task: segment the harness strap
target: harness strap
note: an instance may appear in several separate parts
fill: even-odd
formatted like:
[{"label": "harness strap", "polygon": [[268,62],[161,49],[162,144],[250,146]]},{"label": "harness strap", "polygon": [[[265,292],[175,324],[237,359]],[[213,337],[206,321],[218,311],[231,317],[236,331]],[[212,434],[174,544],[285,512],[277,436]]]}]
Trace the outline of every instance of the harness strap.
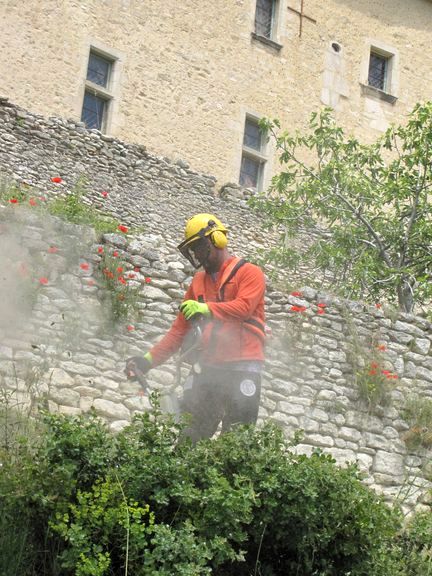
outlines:
[{"label": "harness strap", "polygon": [[223,282],[221,287],[219,288],[218,299],[219,303],[224,301],[224,296],[225,286],[235,275],[240,268],[245,264],[246,264],[246,260],[244,259],[239,259],[232,268],[229,273],[227,277],[223,279]]}]

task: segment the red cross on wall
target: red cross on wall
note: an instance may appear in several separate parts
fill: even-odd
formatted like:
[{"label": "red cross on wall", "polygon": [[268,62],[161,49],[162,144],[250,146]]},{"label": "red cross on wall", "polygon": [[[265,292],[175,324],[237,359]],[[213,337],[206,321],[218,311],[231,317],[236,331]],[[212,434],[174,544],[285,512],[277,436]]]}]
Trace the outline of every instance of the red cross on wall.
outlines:
[{"label": "red cross on wall", "polygon": [[299,37],[302,37],[303,21],[304,18],[316,24],[316,20],[311,17],[307,16],[304,12],[304,0],[301,0],[300,11],[296,9],[292,8],[288,6],[288,9],[293,12],[300,16],[299,31]]}]

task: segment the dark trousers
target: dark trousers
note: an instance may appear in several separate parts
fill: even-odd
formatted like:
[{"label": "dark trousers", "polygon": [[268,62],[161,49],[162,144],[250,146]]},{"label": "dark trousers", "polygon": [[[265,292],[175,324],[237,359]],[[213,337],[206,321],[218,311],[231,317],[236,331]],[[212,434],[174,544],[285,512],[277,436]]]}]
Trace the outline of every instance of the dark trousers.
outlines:
[{"label": "dark trousers", "polygon": [[193,443],[202,438],[210,438],[216,431],[220,423],[222,423],[222,432],[228,431],[236,424],[254,424],[257,420],[261,388],[261,375],[255,372],[231,370],[223,368],[204,367],[200,374],[192,373],[185,382],[183,398],[181,402],[181,412],[189,414],[191,419],[188,426],[184,431],[184,436],[191,438]]}]

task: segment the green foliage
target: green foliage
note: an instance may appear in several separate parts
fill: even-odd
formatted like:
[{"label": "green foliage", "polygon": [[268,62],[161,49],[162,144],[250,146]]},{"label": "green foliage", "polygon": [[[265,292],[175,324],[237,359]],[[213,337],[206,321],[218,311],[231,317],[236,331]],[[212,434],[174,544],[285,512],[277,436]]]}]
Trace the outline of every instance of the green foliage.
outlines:
[{"label": "green foliage", "polygon": [[422,447],[427,448],[432,447],[432,400],[427,398],[422,398],[413,395],[407,398],[402,413],[402,415],[410,427],[409,431],[404,435],[404,439],[407,445],[410,449],[416,450]]},{"label": "green foliage", "polygon": [[[430,161],[430,151],[432,143],[432,102],[414,107],[406,126],[392,127],[374,144],[364,145],[352,137],[346,137],[333,119],[329,108],[311,115],[308,134],[281,132],[278,120],[263,120],[260,127],[275,138],[283,171],[273,178],[270,194],[252,198],[251,202],[267,219],[268,224],[284,231],[280,246],[268,257],[277,263],[290,266],[299,261],[312,263],[324,272],[333,272],[334,286],[349,297],[396,301],[402,310],[411,311],[415,302],[420,304],[429,301],[432,295],[432,259],[431,255],[432,223],[429,207],[429,195],[432,182],[432,167]],[[287,246],[287,241],[303,230],[314,232],[306,246],[300,250]]]},{"label": "green foliage", "polygon": [[331,457],[316,451],[311,457],[295,454],[280,429],[269,423],[261,429],[241,427],[214,440],[204,440],[193,446],[182,435],[182,426],[160,413],[157,407],[153,411],[137,417],[132,424],[116,436],[111,435],[104,424],[92,416],[72,417],[45,414],[39,425],[44,432],[38,442],[22,441],[19,455],[3,454],[0,481],[0,504],[3,514],[2,527],[11,525],[11,529],[0,532],[0,559],[10,548],[15,556],[14,570],[5,562],[0,565],[5,575],[35,576],[78,575],[195,576],[213,574],[221,576],[274,576],[290,574],[337,576],[342,574],[388,576],[387,568],[397,560],[388,551],[400,526],[398,515],[384,504],[377,495],[363,484],[355,466],[337,467]]},{"label": "green foliage", "polygon": [[65,220],[74,224],[87,225],[92,226],[99,235],[116,231],[118,224],[116,220],[109,216],[101,213],[88,202],[84,201],[84,195],[86,191],[86,179],[82,176],[73,188],[66,196],[57,198],[49,202],[47,206],[48,212]]},{"label": "green foliage", "polygon": [[148,526],[154,522],[147,506],[142,507],[136,502],[126,500],[121,484],[117,477],[108,477],[105,481],[97,480],[89,493],[78,491],[76,504],[70,504],[70,512],[63,514],[57,513],[55,521],[49,522],[54,531],[61,535],[69,545],[61,554],[62,566],[66,569],[76,570],[78,576],[102,576],[114,570],[127,572],[128,566],[138,565],[143,552],[148,546],[148,529],[144,520],[149,516]]}]

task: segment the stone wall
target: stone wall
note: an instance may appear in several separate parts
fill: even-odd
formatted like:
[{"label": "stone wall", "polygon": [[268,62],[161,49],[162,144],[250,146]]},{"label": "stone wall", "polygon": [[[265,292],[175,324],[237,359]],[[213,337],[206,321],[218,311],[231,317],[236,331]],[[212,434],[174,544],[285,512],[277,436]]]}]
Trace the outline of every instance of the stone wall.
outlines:
[{"label": "stone wall", "polygon": [[[281,118],[282,126],[289,129],[303,129],[311,112],[325,104],[335,107],[338,122],[361,138],[372,139],[391,122],[401,121],[417,101],[430,98],[432,83],[428,51],[431,44],[432,8],[430,0],[304,0],[304,14],[315,21],[303,18],[301,37],[299,16],[300,0],[279,0],[273,46],[253,37],[256,0],[240,0],[222,3],[211,0],[146,0],[88,0],[81,2],[70,0],[27,0],[23,2],[8,0],[0,3],[0,83],[2,95],[37,113],[80,120],[89,52],[92,47],[115,58],[114,73],[107,92],[113,96],[107,134],[136,143],[144,143],[156,152],[174,159],[188,159],[193,169],[215,174],[220,185],[228,181],[238,181],[246,114]],[[378,90],[365,91],[360,84],[367,84],[367,70],[371,45],[393,58],[388,91],[397,101],[387,101]],[[267,180],[278,166],[269,148]]]},{"label": "stone wall", "polygon": [[[214,212],[230,227],[233,247],[240,256],[251,257],[270,240],[237,188],[228,189],[224,198],[214,195],[214,179],[152,155],[140,147],[113,140],[59,119],[44,120],[3,101],[0,107],[0,163],[4,176],[24,186],[35,204],[6,203],[0,209],[0,263],[2,267],[0,317],[0,375],[3,389],[17,401],[29,405],[37,395],[44,395],[51,409],[73,414],[93,408],[108,421],[114,431],[124,426],[136,412],[148,408],[148,398],[141,396],[139,387],[124,377],[124,358],[144,351],[162,335],[173,320],[192,271],[175,250],[186,218],[197,211]],[[350,302],[285,280],[280,276],[277,290],[270,281],[266,298],[269,336],[260,420],[271,418],[282,424],[289,435],[304,429],[304,436],[297,450],[308,452],[315,446],[333,454],[339,462],[358,459],[367,481],[391,499],[403,493],[407,509],[422,499],[427,482],[426,466],[432,453],[426,449],[408,450],[405,438],[410,427],[403,417],[403,406],[412,393],[432,401],[432,326],[426,319],[356,302]],[[88,179],[86,200],[114,215],[123,225],[136,227],[136,234],[107,234],[100,240],[91,229],[69,225],[47,214],[43,198],[66,194],[83,174]],[[125,318],[115,324],[110,321],[102,259],[106,253],[116,260],[126,281],[139,290],[136,304],[141,313],[132,323]],[[164,390],[177,387],[175,361],[149,372],[149,386]],[[368,404],[362,397],[361,386],[366,383],[389,386],[381,402]],[[59,176],[63,182],[53,183],[50,178]]]}]

